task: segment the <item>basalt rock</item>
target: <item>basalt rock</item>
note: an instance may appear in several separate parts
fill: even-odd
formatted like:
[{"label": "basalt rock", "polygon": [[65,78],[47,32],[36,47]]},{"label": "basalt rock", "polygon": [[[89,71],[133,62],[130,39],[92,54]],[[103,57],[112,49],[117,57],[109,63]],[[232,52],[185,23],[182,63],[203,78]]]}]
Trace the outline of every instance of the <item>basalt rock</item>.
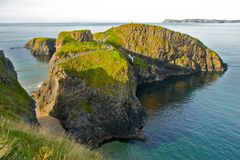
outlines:
[{"label": "basalt rock", "polygon": [[[129,139],[132,138],[143,138],[141,130],[146,120],[146,113],[136,97],[136,89],[137,85],[162,80],[170,76],[182,75],[205,71],[217,71],[221,72],[225,70],[225,65],[217,54],[208,48],[198,40],[187,35],[156,26],[137,24],[129,24],[118,27],[109,29],[108,31],[94,34],[94,42],[89,32],[85,38],[73,38],[73,32],[59,34],[57,50],[52,58],[48,78],[33,96],[40,111],[47,112],[59,119],[64,128],[75,138],[81,143],[96,145],[106,140],[117,138]],[[85,34],[86,31],[81,31]]]},{"label": "basalt rock", "polygon": [[27,45],[26,43],[25,48],[31,49],[31,51],[33,54],[34,55],[38,57],[38,56],[41,57],[46,56],[51,57],[55,51],[56,49],[55,50],[55,45],[56,39],[52,38],[46,38],[41,37],[37,38],[34,38],[27,42]]},{"label": "basalt rock", "polygon": [[36,123],[37,122],[35,114],[35,103],[33,100],[20,85],[17,79],[17,74],[15,70],[14,69],[13,65],[9,59],[5,57],[4,53],[0,49],[0,117],[3,117],[8,119],[21,120],[32,123]]}]

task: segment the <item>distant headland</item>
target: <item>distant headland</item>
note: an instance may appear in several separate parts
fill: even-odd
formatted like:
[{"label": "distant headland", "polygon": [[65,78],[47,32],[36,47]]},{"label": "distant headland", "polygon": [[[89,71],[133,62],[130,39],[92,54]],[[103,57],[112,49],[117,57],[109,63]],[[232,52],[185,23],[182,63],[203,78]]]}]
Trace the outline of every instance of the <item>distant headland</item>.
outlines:
[{"label": "distant headland", "polygon": [[181,20],[173,19],[167,19],[162,22],[164,23],[172,24],[177,23],[240,23],[240,20],[226,20],[210,19],[185,19]]}]

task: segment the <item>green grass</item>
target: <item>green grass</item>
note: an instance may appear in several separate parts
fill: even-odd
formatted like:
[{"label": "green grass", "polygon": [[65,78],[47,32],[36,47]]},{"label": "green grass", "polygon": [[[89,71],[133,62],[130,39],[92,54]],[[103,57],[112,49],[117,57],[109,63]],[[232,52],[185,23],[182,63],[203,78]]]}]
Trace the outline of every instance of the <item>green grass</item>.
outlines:
[{"label": "green grass", "polygon": [[[180,51],[185,49],[187,47],[183,45],[181,50],[177,51],[173,44],[177,44],[181,40],[183,36],[191,38],[191,41],[195,43],[200,47],[203,49],[206,49],[206,47],[202,42],[195,38],[189,36],[189,35],[178,32],[173,31],[160,26],[157,26],[145,24],[137,24],[133,23],[131,24],[126,24],[116,27],[114,27],[104,32],[95,33],[93,36],[95,41],[103,41],[108,44],[110,44],[117,48],[121,48],[130,49],[130,51],[143,55],[146,55],[153,58],[158,58],[159,54],[159,52],[158,52],[160,48],[166,51],[166,53],[172,52],[176,55],[181,53],[182,52]],[[166,57],[168,55],[164,55],[163,57],[165,56]],[[169,59],[169,56],[168,58],[165,59]],[[144,32],[147,31],[149,32]]]},{"label": "green grass", "polygon": [[7,59],[4,57],[0,57],[0,116],[2,116],[11,119],[18,119],[33,120],[35,116],[32,112],[33,100],[21,86],[14,75],[6,68]]},{"label": "green grass", "polygon": [[138,57],[134,57],[133,62],[134,66],[137,66],[142,68],[146,68],[147,67],[147,63],[142,59]]},{"label": "green grass", "polygon": [[97,41],[104,41],[107,37],[107,35],[103,32],[100,32],[93,34],[93,39]]},{"label": "green grass", "polygon": [[34,160],[100,160],[104,159],[103,154],[96,150],[91,150],[77,143],[72,140],[66,135],[62,134],[58,136],[52,135],[49,131],[39,127],[35,126],[31,126],[26,124],[22,122],[12,122],[4,118],[0,118],[0,159],[3,160],[15,159]]},{"label": "green grass", "polygon": [[90,30],[77,30],[73,31],[66,31],[59,33],[58,37],[56,41],[56,44],[62,44],[74,42],[78,41],[78,38],[80,38],[80,35],[83,34],[89,34],[91,33]]},{"label": "green grass", "polygon": [[114,85],[116,88],[116,86],[127,83],[128,79],[128,63],[127,61],[122,55],[119,51],[115,50],[110,51],[106,50],[100,50],[98,51],[92,52],[86,55],[78,56],[80,57],[73,58],[65,62],[60,63],[60,67],[68,74],[83,79],[86,83],[86,84],[95,88],[104,89],[104,90],[109,92],[110,93],[114,93]]},{"label": "green grass", "polygon": [[60,58],[64,58],[65,57],[70,53],[78,53],[91,51],[98,50],[107,50],[107,48],[108,48],[106,44],[104,44],[97,42],[70,42],[72,43],[68,43],[64,44],[60,49],[59,48],[55,54],[59,56]]}]

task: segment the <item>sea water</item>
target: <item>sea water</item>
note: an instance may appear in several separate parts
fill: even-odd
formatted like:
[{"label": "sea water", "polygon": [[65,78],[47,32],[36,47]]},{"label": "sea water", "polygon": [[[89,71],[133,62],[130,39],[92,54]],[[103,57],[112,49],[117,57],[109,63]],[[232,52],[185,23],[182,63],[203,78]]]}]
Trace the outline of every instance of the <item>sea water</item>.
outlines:
[{"label": "sea water", "polygon": [[[137,95],[140,101],[145,108],[148,116],[148,120],[143,130],[146,136],[146,141],[113,141],[105,144],[100,148],[110,159],[123,160],[173,160],[177,159],[192,160],[240,160],[240,24],[192,24],[190,25],[162,25],[173,30],[183,32],[198,38],[210,48],[216,51],[228,65],[228,69],[224,74],[210,73],[205,73],[189,76],[173,77],[161,82],[143,85],[138,87]],[[23,47],[28,40],[34,37],[56,37],[60,31],[79,29],[89,29],[93,32],[103,31],[119,24],[96,24],[63,23],[59,24],[0,24],[0,49],[4,50],[6,55],[13,63],[17,72],[20,83],[27,90],[29,94],[36,89],[43,80],[47,78],[48,70],[48,63],[32,56],[29,50],[22,48],[9,49],[13,47]]]}]

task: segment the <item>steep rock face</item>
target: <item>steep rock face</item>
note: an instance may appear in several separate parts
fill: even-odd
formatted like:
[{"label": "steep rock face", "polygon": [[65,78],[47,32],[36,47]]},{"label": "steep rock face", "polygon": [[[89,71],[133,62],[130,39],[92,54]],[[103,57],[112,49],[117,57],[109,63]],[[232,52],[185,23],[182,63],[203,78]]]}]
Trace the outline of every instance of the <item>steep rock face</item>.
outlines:
[{"label": "steep rock face", "polygon": [[139,24],[128,24],[113,28],[112,28],[107,31],[94,34],[94,40],[101,41],[113,45],[125,53],[126,56],[131,57],[130,59],[135,66],[141,66],[136,68],[136,76],[138,77],[139,83],[153,82],[157,80],[162,80],[169,76],[174,75],[190,74],[195,72],[206,71],[224,71],[226,67],[222,60],[217,53],[208,48],[201,42],[197,39],[185,34],[177,32],[172,31],[162,27],[149,25]]},{"label": "steep rock face", "polygon": [[10,119],[20,120],[24,120],[28,122],[34,123],[36,122],[36,118],[34,108],[35,108],[35,104],[33,100],[20,85],[17,79],[17,75],[12,64],[10,60],[5,57],[3,51],[0,51],[0,116]]},{"label": "steep rock face", "polygon": [[50,38],[46,38],[41,37],[37,38],[34,38],[27,42],[25,46],[25,48],[31,49],[31,52],[36,56],[47,56],[51,57],[53,53],[54,53],[56,49],[55,48],[55,43],[56,39]]},{"label": "steep rock face", "polygon": [[78,30],[74,31],[70,31],[66,32],[67,31],[61,32],[58,36],[58,37],[56,41],[56,48],[57,50],[62,47],[63,44],[74,42],[80,42],[89,41],[93,41],[93,37],[90,30]]},{"label": "steep rock face", "polygon": [[[113,48],[104,48],[102,45],[102,50],[94,50],[93,47],[91,51],[80,54],[79,52],[74,55],[72,51],[68,53],[74,57],[72,58],[63,59],[52,65],[48,79],[33,96],[40,111],[45,112],[49,112],[54,116],[58,118],[65,129],[75,138],[79,141],[86,144],[96,145],[106,140],[113,138],[121,138],[125,139],[134,138],[143,138],[140,129],[143,127],[146,117],[145,113],[135,94],[136,84],[132,69],[129,65],[125,57],[117,50]],[[77,44],[82,46],[83,49],[86,44],[82,42]]]}]

